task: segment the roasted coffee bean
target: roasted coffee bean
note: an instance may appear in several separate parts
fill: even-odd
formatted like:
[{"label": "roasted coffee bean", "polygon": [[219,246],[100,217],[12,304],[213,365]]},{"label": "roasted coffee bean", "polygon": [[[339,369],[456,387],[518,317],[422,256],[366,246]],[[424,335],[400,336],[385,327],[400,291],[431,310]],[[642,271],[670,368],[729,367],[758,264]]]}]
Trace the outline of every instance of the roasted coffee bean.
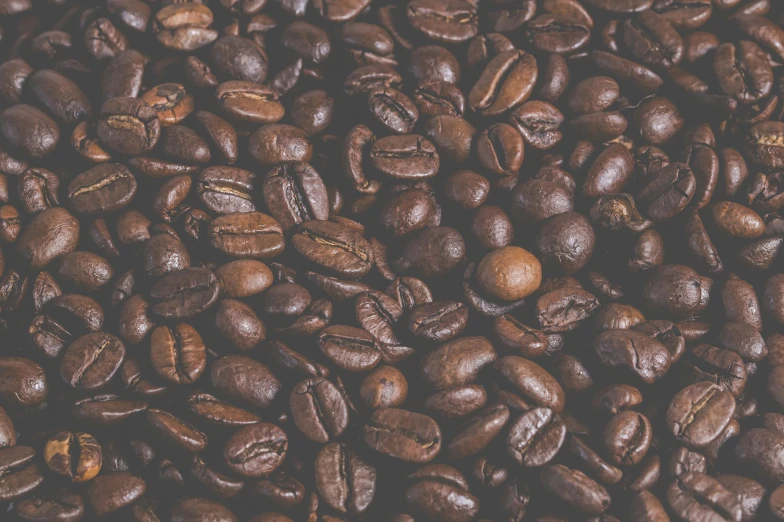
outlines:
[{"label": "roasted coffee bean", "polygon": [[159,326],[152,331],[150,341],[150,355],[153,368],[160,377],[173,384],[189,384],[195,382],[202,374],[206,367],[206,351],[205,346],[197,330],[186,323],[181,323],[173,327]]},{"label": "roasted coffee bean", "polygon": [[213,306],[216,302],[220,291],[220,285],[214,274],[208,269],[194,267],[171,273],[156,283],[150,290],[150,296],[155,302],[151,309],[153,313],[164,318],[183,319],[192,317],[201,313]]},{"label": "roasted coffee bean", "polygon": [[278,121],[283,117],[285,110],[278,100],[278,95],[271,88],[253,82],[233,80],[225,82],[219,85],[215,92],[216,99],[221,109],[229,118],[240,122],[259,123],[273,123]]},{"label": "roasted coffee bean", "polygon": [[75,340],[65,351],[60,366],[60,373],[63,380],[69,385],[75,388],[85,390],[91,390],[105,386],[112,378],[119,369],[125,357],[125,346],[116,336],[103,332],[91,332]]},{"label": "roasted coffee bean", "polygon": [[369,244],[360,233],[336,222],[326,221],[308,221],[302,225],[292,238],[292,244],[295,250],[310,262],[333,272],[343,277],[358,278],[367,274],[373,263],[373,256]]},{"label": "roasted coffee bean", "polygon": [[38,109],[32,106],[24,104],[18,104],[5,109],[0,115],[0,132],[9,146],[24,156],[34,160],[39,160],[51,154],[58,144],[60,137],[60,130],[55,121]]},{"label": "roasted coffee bean", "polygon": [[144,480],[127,472],[112,472],[100,476],[90,482],[87,489],[86,498],[92,511],[99,517],[117,511],[139,499],[146,492],[146,484]]},{"label": "roasted coffee bean", "polygon": [[285,231],[311,220],[326,220],[329,216],[327,189],[322,179],[316,170],[306,163],[298,162],[291,162],[275,168],[268,173],[263,184],[264,199],[270,212],[280,223]]},{"label": "roasted coffee bean", "polygon": [[600,514],[610,506],[611,500],[605,488],[581,472],[559,464],[551,464],[542,468],[539,476],[545,490],[560,500],[587,514]]},{"label": "roasted coffee bean", "polygon": [[161,123],[155,110],[142,100],[134,98],[119,97],[110,99],[102,105],[96,128],[97,135],[103,145],[122,154],[133,155],[143,154],[153,149],[159,140]]},{"label": "roasted coffee bean", "polygon": [[437,423],[425,415],[395,408],[377,409],[364,427],[364,437],[366,444],[376,451],[407,462],[418,463],[425,463],[430,461],[439,453],[441,446],[441,432]]},{"label": "roasted coffee bean", "polygon": [[321,496],[330,507],[340,512],[362,513],[368,508],[374,497],[376,485],[376,469],[343,444],[337,443],[331,443],[326,445],[321,449],[314,462],[314,467],[316,486]]},{"label": "roasted coffee bean", "polygon": [[304,435],[315,442],[326,443],[331,439],[340,436],[348,425],[349,413],[346,402],[340,390],[328,380],[320,378],[302,381],[291,391],[290,402],[291,414],[296,425]]},{"label": "roasted coffee bean", "polygon": [[567,430],[560,418],[550,408],[542,407],[537,407],[524,412],[511,426],[505,442],[507,454],[518,463],[526,467],[539,467],[551,461],[560,450],[565,440]]},{"label": "roasted coffee bean", "polygon": [[106,163],[95,167],[75,177],[69,184],[67,188],[68,200],[72,208],[80,214],[106,213],[118,210],[126,206],[134,198],[137,188],[137,183],[132,173],[123,165]]},{"label": "roasted coffee bean", "polygon": [[80,495],[61,489],[46,493],[37,493],[33,496],[15,503],[14,512],[20,519],[26,521],[49,520],[59,520],[70,522],[82,519],[85,513],[84,503]]},{"label": "roasted coffee bean", "polygon": [[49,469],[57,474],[65,477],[74,482],[87,482],[96,476],[101,469],[102,461],[102,450],[96,439],[89,433],[59,432],[48,440],[44,449],[44,460]]},{"label": "roasted coffee bean", "polygon": [[519,50],[501,52],[487,63],[479,78],[472,88],[468,96],[468,102],[471,109],[484,116],[495,116],[505,113],[526,101],[531,94],[537,78],[538,72],[536,61],[532,55]]},{"label": "roasted coffee bean", "polygon": [[277,469],[285,459],[288,447],[288,439],[285,432],[279,427],[273,424],[261,422],[263,423],[253,424],[240,429],[232,435],[225,445],[223,453],[226,465],[234,472],[249,478],[260,477],[269,475]]},{"label": "roasted coffee bean", "polygon": [[272,217],[259,212],[225,214],[211,221],[208,226],[208,235],[210,243],[213,247],[227,256],[241,258],[264,258],[273,257],[282,251],[284,247],[283,231],[279,223]]},{"label": "roasted coffee bean", "polygon": [[674,513],[681,518],[685,516],[694,516],[707,518],[716,517],[721,517],[729,520],[740,521],[742,516],[741,505],[739,500],[734,494],[719,483],[716,479],[701,473],[684,473],[675,480],[667,489],[667,500]]},{"label": "roasted coffee bean", "polygon": [[4,471],[0,481],[0,498],[5,501],[12,501],[29,493],[41,485],[44,479],[40,465],[34,461],[36,453],[32,447],[18,445],[0,450],[0,470]]},{"label": "roasted coffee bean", "polygon": [[495,362],[494,367],[509,385],[527,401],[549,408],[557,413],[562,412],[565,404],[565,394],[561,386],[555,378],[537,363],[518,356],[505,356]]},{"label": "roasted coffee bean", "polygon": [[672,363],[672,356],[665,346],[661,343],[640,332],[633,330],[614,329],[601,332],[594,342],[594,348],[602,364],[612,367],[618,366],[623,367],[647,383],[651,383],[661,378],[669,369]]},{"label": "roasted coffee bean", "polygon": [[437,174],[440,163],[439,155],[436,149],[428,139],[418,135],[409,134],[400,136],[389,136],[375,141],[369,152],[369,157],[373,167],[383,174],[397,180],[418,180],[428,178]]},{"label": "roasted coffee bean", "polygon": [[695,384],[687,387],[678,392],[673,398],[667,411],[667,423],[672,433],[681,441],[689,447],[696,449],[704,447],[716,438],[730,421],[735,409],[735,401],[731,394],[712,383],[705,382]]}]

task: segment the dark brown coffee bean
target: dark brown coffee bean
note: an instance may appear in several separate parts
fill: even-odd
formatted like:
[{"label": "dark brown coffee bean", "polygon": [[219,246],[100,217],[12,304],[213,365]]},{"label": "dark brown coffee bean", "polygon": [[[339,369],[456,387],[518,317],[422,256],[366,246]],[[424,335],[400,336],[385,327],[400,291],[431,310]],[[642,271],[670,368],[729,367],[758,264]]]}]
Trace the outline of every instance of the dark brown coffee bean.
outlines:
[{"label": "dark brown coffee bean", "polygon": [[344,277],[357,278],[364,276],[372,268],[373,258],[369,244],[357,231],[336,223],[328,221],[310,221],[303,224],[292,239],[292,245],[302,256],[312,263],[334,272]]},{"label": "dark brown coffee bean", "polygon": [[172,273],[157,282],[150,290],[150,297],[156,302],[152,307],[152,312],[164,318],[181,319],[189,318],[199,314],[210,308],[216,303],[220,289],[220,285],[216,277],[210,270],[203,268],[188,268],[177,272]]},{"label": "dark brown coffee bean", "polygon": [[[441,464],[425,465],[408,477],[410,484],[405,493],[405,500],[410,509],[428,519],[440,522],[452,521],[459,522],[466,522],[474,518],[479,510],[479,499],[470,493],[467,482],[460,472],[450,466]],[[414,519],[406,515],[402,515],[397,518],[393,517],[391,522],[409,522]]]},{"label": "dark brown coffee bean", "polygon": [[210,243],[216,249],[229,256],[239,258],[253,258],[262,259],[273,257],[282,251],[284,247],[283,231],[280,225],[274,218],[259,212],[250,212],[248,213],[233,213],[224,215],[212,220],[208,226],[208,232]]},{"label": "dark brown coffee bean", "polygon": [[125,357],[125,346],[116,336],[103,332],[91,332],[75,340],[66,350],[61,361],[60,368],[60,375],[66,383],[75,388],[85,390],[91,390],[105,386],[112,378],[119,369]]},{"label": "dark brown coffee bean", "polygon": [[662,377],[667,371],[672,363],[671,355],[664,345],[646,335],[634,330],[607,330],[600,333],[594,343],[594,348],[602,364],[612,367],[621,366],[626,368],[647,383],[651,383]]},{"label": "dark brown coffee bean", "polygon": [[211,365],[210,374],[210,382],[217,392],[231,400],[257,408],[264,409],[270,406],[281,389],[281,383],[268,367],[248,357],[237,355],[227,355],[217,360]]},{"label": "dark brown coffee bean", "polygon": [[519,416],[511,426],[506,439],[506,453],[518,463],[526,467],[539,467],[551,461],[562,447],[566,436],[566,427],[557,415],[550,408],[533,408]]},{"label": "dark brown coffee bean", "polygon": [[119,97],[110,99],[102,105],[96,128],[97,135],[103,145],[122,154],[135,155],[146,153],[156,146],[160,135],[161,123],[155,110],[142,100],[134,98]]},{"label": "dark brown coffee bean", "polygon": [[106,163],[95,167],[75,177],[69,184],[67,188],[69,204],[77,212],[83,214],[107,213],[118,210],[129,204],[136,194],[137,186],[136,180],[131,172],[123,165]]},{"label": "dark brown coffee bean", "polygon": [[727,520],[740,521],[742,514],[740,502],[734,494],[719,483],[716,479],[701,473],[685,473],[677,478],[667,489],[667,500],[672,510],[681,518],[688,513],[694,516],[709,518],[714,517],[721,517]]},{"label": "dark brown coffee bean", "polygon": [[20,519],[25,521],[60,520],[66,522],[74,522],[82,519],[85,512],[83,500],[79,495],[68,491],[63,488],[46,494],[40,493],[15,503],[14,512]]},{"label": "dark brown coffee bean", "polygon": [[292,391],[289,402],[292,416],[296,425],[304,435],[315,442],[324,443],[341,435],[348,425],[349,413],[347,405],[340,390],[328,380],[321,378],[317,379],[310,379],[300,382]]},{"label": "dark brown coffee bean", "polygon": [[326,220],[329,216],[327,189],[321,177],[308,163],[296,162],[285,164],[270,171],[264,180],[263,189],[265,202],[272,215],[280,222],[284,231],[310,220]]},{"label": "dark brown coffee bean", "polygon": [[407,462],[418,463],[426,463],[433,459],[438,453],[441,447],[441,432],[437,423],[427,416],[409,411],[393,408],[376,410],[364,427],[364,440],[373,449],[379,452]]},{"label": "dark brown coffee bean", "polygon": [[285,459],[288,447],[288,439],[285,432],[275,424],[263,423],[253,424],[240,429],[227,441],[223,452],[226,465],[233,471],[245,477],[251,478],[267,476],[274,472]]},{"label": "dark brown coffee bean", "polygon": [[319,452],[314,462],[314,467],[316,486],[321,496],[330,507],[342,513],[350,512],[355,513],[362,513],[369,507],[374,497],[376,485],[376,470],[372,465],[364,460],[346,445],[339,443],[331,443],[324,446]]},{"label": "dark brown coffee bean", "polygon": [[476,112],[486,116],[496,116],[504,113],[523,103],[531,94],[536,81],[538,70],[534,57],[520,50],[503,52],[489,61],[479,78],[472,88],[468,96],[469,106]]},{"label": "dark brown coffee bean", "polygon": [[603,443],[611,462],[617,465],[628,466],[638,464],[645,456],[651,444],[652,438],[652,427],[646,416],[639,413],[628,410],[614,415],[605,426],[602,438]]},{"label": "dark brown coffee bean", "polygon": [[26,446],[14,446],[0,450],[0,470],[4,471],[0,482],[0,498],[5,501],[12,501],[29,493],[38,487],[44,479],[40,465],[34,461],[36,453],[32,447]]},{"label": "dark brown coffee bean", "polygon": [[539,474],[542,484],[546,490],[560,500],[588,514],[600,514],[610,506],[611,500],[609,495],[603,487],[581,472],[559,464],[552,464],[544,467]]},{"label": "dark brown coffee bean", "polygon": [[213,21],[213,13],[207,6],[195,3],[187,5],[173,4],[167,5],[159,10],[153,17],[153,32],[160,43],[167,48],[179,51],[191,51],[209,44],[217,39],[218,35],[217,31],[209,27]]},{"label": "dark brown coffee bean", "polygon": [[724,391],[715,384],[705,382],[692,385],[683,389],[674,396],[667,411],[667,423],[672,433],[688,446],[694,449],[703,448],[717,437],[730,421],[735,409],[735,400],[729,392]]},{"label": "dark brown coffee bean", "polygon": [[276,124],[269,124],[261,127],[248,138],[248,145],[251,156],[260,164],[264,166],[271,166],[275,164],[290,161],[298,161],[309,162],[313,154],[313,147],[304,131],[295,126]]},{"label": "dark brown coffee bean", "polygon": [[173,384],[189,384],[194,382],[199,378],[206,368],[206,352],[204,344],[197,330],[187,323],[181,323],[173,327],[161,326],[152,331],[150,342],[151,348],[151,360],[153,368],[160,377]]}]

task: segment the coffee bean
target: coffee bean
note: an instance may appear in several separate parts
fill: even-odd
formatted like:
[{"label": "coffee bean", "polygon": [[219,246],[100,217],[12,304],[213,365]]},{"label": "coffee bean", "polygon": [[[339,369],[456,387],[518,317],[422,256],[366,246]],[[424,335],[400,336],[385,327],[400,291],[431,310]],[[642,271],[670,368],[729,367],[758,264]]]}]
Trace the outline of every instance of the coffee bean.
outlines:
[{"label": "coffee bean", "polygon": [[101,469],[102,461],[102,450],[98,442],[92,435],[85,433],[59,432],[48,440],[44,449],[44,459],[49,469],[57,474],[65,477],[74,482],[87,482],[96,476]]},{"label": "coffee bean", "polygon": [[15,503],[14,508],[15,513],[20,519],[25,521],[46,520],[62,520],[68,522],[79,520],[83,518],[85,511],[84,503],[81,497],[64,489],[60,489],[47,494],[40,493]]},{"label": "coffee bean", "polygon": [[667,423],[672,433],[681,441],[689,447],[696,449],[704,447],[718,436],[730,421],[735,409],[735,401],[730,393],[711,383],[703,382],[686,387],[677,393],[673,398],[667,411]]},{"label": "coffee bean", "polygon": [[285,459],[288,447],[288,439],[285,432],[276,425],[262,422],[244,427],[233,434],[226,444],[223,453],[226,465],[233,471],[245,477],[260,477],[269,475],[277,469]]},{"label": "coffee bean", "polygon": [[19,445],[0,450],[0,468],[3,472],[3,476],[0,480],[0,500],[11,501],[23,496],[37,488],[44,480],[41,467],[34,460],[36,453],[32,447]]},{"label": "coffee bean", "polygon": [[60,366],[60,373],[64,381],[74,388],[90,390],[105,386],[119,369],[125,356],[125,348],[123,343],[117,338],[110,334],[103,332],[91,332],[73,342],[65,351]]},{"label": "coffee bean", "polygon": [[374,497],[376,485],[376,469],[343,444],[337,443],[331,443],[324,446],[316,457],[314,464],[316,486],[321,496],[330,507],[342,513],[350,512],[355,513],[362,513],[367,509]]},{"label": "coffee bean", "polygon": [[219,394],[232,400],[256,408],[264,409],[270,406],[275,399],[281,388],[281,382],[271,371],[268,367],[259,362],[244,356],[236,355],[227,355],[220,358],[211,365],[210,376],[210,382]]},{"label": "coffee bean", "polygon": [[183,384],[195,382],[205,370],[206,364],[206,349],[198,331],[187,323],[180,323],[174,327],[160,326],[152,331],[150,341],[150,355],[153,368],[160,377],[173,384]]},{"label": "coffee bean", "polygon": [[321,378],[319,379],[310,379],[300,382],[292,391],[290,398],[290,405],[295,424],[308,438],[316,442],[325,443],[331,439],[341,435],[348,425],[349,413],[347,405],[340,390],[328,380]]},{"label": "coffee bean", "polygon": [[545,489],[560,500],[587,514],[600,514],[610,506],[611,501],[608,493],[603,487],[581,472],[559,464],[552,464],[544,467],[540,473],[540,479]]},{"label": "coffee bean", "polygon": [[134,502],[146,492],[146,484],[144,480],[127,472],[114,472],[101,475],[89,483],[87,490],[86,498],[93,512],[98,516],[112,513]]},{"label": "coffee bean", "polygon": [[475,517],[479,509],[479,500],[468,491],[468,483],[460,472],[450,466],[436,464],[424,466],[409,476],[410,485],[405,493],[406,504],[415,512],[424,516],[428,519],[440,522],[451,521],[466,522]]},{"label": "coffee bean", "polygon": [[48,116],[35,107],[24,104],[18,104],[5,109],[0,116],[0,132],[10,147],[33,160],[39,160],[51,154],[57,146],[60,136],[60,132],[56,123]]},{"label": "coffee bean", "polygon": [[210,270],[203,268],[188,268],[168,275],[154,284],[150,291],[150,296],[155,302],[152,307],[152,312],[164,318],[184,319],[192,317],[201,313],[213,306],[216,302],[220,291],[220,285],[216,277]]},{"label": "coffee bean", "polygon": [[117,97],[106,101],[101,107],[100,115],[96,127],[96,133],[102,144],[109,148],[122,154],[135,155],[146,153],[155,147],[160,137],[160,129],[161,123],[155,110],[142,100],[134,98]]},{"label": "coffee bean", "polygon": [[441,432],[437,423],[427,416],[405,410],[393,408],[375,410],[364,428],[364,440],[373,449],[379,452],[407,462],[418,463],[426,463],[433,459],[438,453],[441,447]]},{"label": "coffee bean", "polygon": [[667,500],[672,510],[680,517],[687,512],[704,517],[719,516],[729,520],[740,521],[742,515],[740,502],[732,493],[721,485],[716,479],[701,473],[685,473],[679,477],[667,488]]},{"label": "coffee bean", "polygon": [[550,408],[533,408],[519,416],[511,426],[505,442],[507,454],[518,463],[526,467],[539,467],[551,461],[562,447],[566,437],[566,427],[557,415]]},{"label": "coffee bean", "polygon": [[118,210],[126,206],[134,198],[137,188],[137,183],[133,175],[124,165],[106,163],[95,167],[75,177],[68,185],[68,199],[70,204],[75,211],[82,214],[104,213]]},{"label": "coffee bean", "polygon": [[355,278],[361,277],[368,273],[374,262],[369,243],[358,232],[338,223],[327,221],[310,221],[303,224],[292,238],[292,244],[295,250],[310,262],[344,277]]},{"label": "coffee bean", "polygon": [[469,93],[468,100],[471,109],[485,116],[496,116],[504,113],[526,101],[531,94],[536,81],[538,70],[534,57],[522,51],[505,51],[490,60]]}]

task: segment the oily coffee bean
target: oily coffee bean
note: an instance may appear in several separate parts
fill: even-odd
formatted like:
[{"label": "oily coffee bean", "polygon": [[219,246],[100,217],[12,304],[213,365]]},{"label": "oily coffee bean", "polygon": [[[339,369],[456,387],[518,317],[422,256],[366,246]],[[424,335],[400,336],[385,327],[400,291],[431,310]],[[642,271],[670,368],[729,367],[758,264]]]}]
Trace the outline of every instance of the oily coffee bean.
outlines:
[{"label": "oily coffee bean", "polygon": [[309,379],[301,382],[292,390],[290,401],[292,416],[297,427],[310,439],[316,442],[324,443],[335,437],[341,435],[348,425],[349,413],[346,402],[340,390],[328,380],[321,378],[319,379]]},{"label": "oily coffee bean", "polygon": [[207,232],[211,246],[227,256],[241,258],[263,258],[273,257],[282,251],[284,247],[283,231],[279,223],[272,217],[259,212],[236,212],[217,217],[209,223]]},{"label": "oily coffee bean", "polygon": [[[441,521],[452,520],[465,522],[473,518],[476,514],[478,507],[478,499],[468,492],[468,483],[461,473],[451,466],[439,464],[434,464],[422,467],[408,477],[410,484],[405,493],[405,500],[410,509],[430,519]],[[453,503],[452,499],[459,499]]]},{"label": "oily coffee bean", "polygon": [[5,109],[0,115],[0,132],[10,147],[24,156],[34,160],[39,160],[51,154],[59,142],[60,136],[60,131],[57,123],[44,113],[35,107],[24,104],[18,104]]},{"label": "oily coffee bean", "polygon": [[537,63],[533,56],[522,51],[515,50],[500,53],[488,62],[477,81],[471,89],[468,95],[468,102],[471,109],[484,116],[495,116],[505,113],[526,101],[531,94],[537,78],[538,72]]},{"label": "oily coffee bean", "polygon": [[373,500],[376,484],[376,470],[349,448],[339,443],[331,443],[324,446],[316,457],[314,464],[316,486],[326,503],[332,508],[342,513],[348,512],[361,513],[365,511]]},{"label": "oily coffee bean", "polygon": [[203,342],[197,330],[187,323],[180,323],[174,327],[160,326],[153,330],[150,337],[151,357],[152,366],[158,375],[165,380],[173,384],[194,383],[206,369],[206,350]]},{"label": "oily coffee bean", "polygon": [[103,145],[122,154],[135,155],[143,154],[154,148],[160,137],[160,131],[161,123],[155,110],[144,101],[134,98],[119,97],[110,99],[101,106],[101,111],[96,127],[97,135]]},{"label": "oily coffee bean", "polygon": [[98,476],[88,484],[86,498],[91,509],[98,517],[117,511],[139,499],[146,492],[146,482],[142,479],[127,472],[113,472]]},{"label": "oily coffee bean", "polygon": [[6,501],[14,500],[30,492],[39,486],[44,479],[40,465],[34,461],[36,453],[32,447],[19,445],[0,450],[0,470],[4,471],[0,481],[0,498]]},{"label": "oily coffee bean", "polygon": [[518,463],[526,467],[539,467],[553,459],[560,449],[566,438],[566,427],[557,414],[548,408],[533,408],[518,417],[516,421],[511,425],[506,441],[506,450],[508,455]]},{"label": "oily coffee bean", "polygon": [[269,475],[277,469],[286,457],[288,445],[288,439],[285,432],[279,427],[273,424],[263,422],[241,428],[230,437],[225,446],[223,454],[226,464],[232,471],[249,478],[265,476]]},{"label": "oily coffee bean", "polygon": [[686,387],[675,395],[667,411],[667,422],[672,432],[681,442],[694,449],[702,448],[716,438],[730,421],[735,410],[735,401],[730,393],[711,383],[703,382]]},{"label": "oily coffee bean", "polygon": [[302,225],[292,238],[292,247],[310,262],[333,272],[341,276],[351,278],[360,278],[368,273],[373,263],[373,258],[370,246],[366,239],[357,231],[335,222],[329,221],[308,221]]},{"label": "oily coffee bean", "polygon": [[263,189],[265,201],[270,212],[280,223],[284,230],[288,230],[309,220],[325,220],[329,217],[328,198],[327,190],[322,179],[316,170],[305,162],[291,162],[278,167],[270,171],[264,180]]},{"label": "oily coffee bean", "polygon": [[426,463],[433,459],[440,449],[441,445],[441,432],[437,423],[425,415],[395,408],[375,410],[364,428],[364,438],[366,443],[376,451],[407,462],[418,463]]},{"label": "oily coffee bean", "polygon": [[208,269],[194,267],[171,273],[156,283],[150,290],[150,296],[155,302],[151,309],[153,313],[165,318],[185,319],[196,315],[205,311],[216,303],[220,289],[220,285],[214,274]]},{"label": "oily coffee bean", "polygon": [[105,386],[112,378],[119,369],[125,357],[125,346],[116,336],[103,332],[91,332],[75,340],[64,352],[60,367],[60,373],[63,380],[72,387],[85,390],[91,390]]},{"label": "oily coffee bean", "polygon": [[81,496],[62,489],[45,494],[38,494],[15,503],[14,508],[15,514],[22,520],[28,521],[45,520],[60,520],[68,522],[79,520],[83,518],[85,511],[84,503]]},{"label": "oily coffee bean", "polygon": [[67,187],[69,203],[76,212],[83,214],[105,213],[118,210],[129,204],[136,194],[137,186],[136,180],[132,173],[123,165],[106,163],[95,167],[74,178]]},{"label": "oily coffee bean", "polygon": [[685,473],[679,477],[667,488],[667,500],[672,510],[681,517],[687,513],[692,513],[696,516],[708,518],[713,517],[721,517],[727,520],[741,521],[742,512],[740,502],[736,496],[720,484],[716,479],[701,473]]}]

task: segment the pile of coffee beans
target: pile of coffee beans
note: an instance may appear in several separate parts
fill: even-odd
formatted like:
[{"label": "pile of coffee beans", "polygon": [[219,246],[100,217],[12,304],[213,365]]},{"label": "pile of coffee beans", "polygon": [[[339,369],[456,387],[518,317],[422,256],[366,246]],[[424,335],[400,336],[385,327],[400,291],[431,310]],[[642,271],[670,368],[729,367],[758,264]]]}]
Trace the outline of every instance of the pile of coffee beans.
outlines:
[{"label": "pile of coffee beans", "polygon": [[14,522],[771,522],[784,519],[784,0],[0,0],[0,520]]}]

